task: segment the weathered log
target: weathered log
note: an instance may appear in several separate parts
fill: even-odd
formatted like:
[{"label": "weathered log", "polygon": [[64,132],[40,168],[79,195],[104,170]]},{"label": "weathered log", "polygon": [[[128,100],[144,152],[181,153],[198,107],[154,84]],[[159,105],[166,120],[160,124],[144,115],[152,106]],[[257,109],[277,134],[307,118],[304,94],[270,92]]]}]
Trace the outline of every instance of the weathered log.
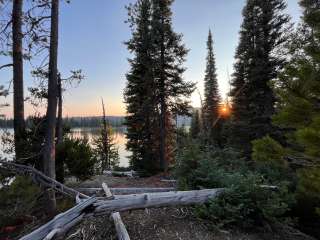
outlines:
[{"label": "weathered log", "polygon": [[171,192],[155,193],[137,194],[131,195],[115,196],[115,200],[99,200],[93,204],[95,208],[94,211],[96,215],[114,212],[118,212],[137,209],[152,208],[163,207],[167,206],[188,205],[203,203],[207,201],[211,198],[217,197],[224,189],[204,189],[206,190],[185,191]]},{"label": "weathered log", "polygon": [[22,240],[42,240],[45,238],[51,239],[54,237],[59,236],[64,233],[68,231],[68,229],[69,229],[81,220],[84,216],[85,211],[98,199],[95,198],[90,198],[63,213],[58,215],[46,224],[37,229],[31,233],[19,239]]},{"label": "weathered log", "polygon": [[113,213],[111,216],[114,222],[116,230],[118,237],[119,240],[130,240],[130,238],[125,226],[122,220],[119,212],[115,212],[117,213]]},{"label": "weathered log", "polygon": [[[163,192],[175,191],[176,189],[172,187],[170,188],[110,188],[111,193],[114,195],[133,194],[144,193]],[[94,194],[98,194],[102,192],[103,190],[103,188],[76,188],[76,190],[85,194],[91,195]]]},{"label": "weathered log", "polygon": [[137,177],[138,175],[138,173],[132,170],[130,171],[123,171],[125,172],[117,171],[104,171],[104,174],[108,176],[118,176],[122,177],[120,176],[127,177]]},{"label": "weathered log", "polygon": [[[130,238],[125,226],[122,220],[119,212],[118,212],[110,214],[112,219],[113,219],[118,237],[119,240],[130,240]],[[105,192],[107,198],[109,198],[113,197],[113,196],[110,190],[107,185],[108,184],[102,183],[102,187]]]},{"label": "weathered log", "polygon": [[56,191],[69,196],[76,198],[76,196],[79,196],[85,198],[86,198],[90,197],[86,195],[66,186],[63,184],[47,176],[38,170],[32,167],[28,166],[0,160],[0,168],[4,169],[8,171],[15,172],[24,175],[32,176],[32,179],[42,186],[48,187],[53,189]]},{"label": "weathered log", "polygon": [[112,198],[113,196],[109,188],[106,183],[103,182],[102,185],[102,187],[107,198]]},{"label": "weathered log", "polygon": [[177,183],[177,180],[171,179],[162,179],[159,181],[163,182],[176,183]]}]

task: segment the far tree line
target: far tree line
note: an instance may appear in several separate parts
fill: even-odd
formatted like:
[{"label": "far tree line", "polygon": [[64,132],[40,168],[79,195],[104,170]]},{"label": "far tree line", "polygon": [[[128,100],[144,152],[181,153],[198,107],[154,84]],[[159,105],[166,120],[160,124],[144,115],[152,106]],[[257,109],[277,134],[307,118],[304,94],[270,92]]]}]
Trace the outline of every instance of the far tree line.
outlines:
[{"label": "far tree line", "polygon": [[[103,117],[64,117],[62,120],[63,124],[62,125],[72,128],[97,128],[101,126],[101,118]],[[124,117],[121,117],[107,116],[108,123],[113,127],[120,127],[124,126]],[[0,119],[0,128],[13,128],[13,119],[8,119],[2,118],[4,119]],[[26,125],[29,125],[32,120],[31,118],[26,118]]]}]

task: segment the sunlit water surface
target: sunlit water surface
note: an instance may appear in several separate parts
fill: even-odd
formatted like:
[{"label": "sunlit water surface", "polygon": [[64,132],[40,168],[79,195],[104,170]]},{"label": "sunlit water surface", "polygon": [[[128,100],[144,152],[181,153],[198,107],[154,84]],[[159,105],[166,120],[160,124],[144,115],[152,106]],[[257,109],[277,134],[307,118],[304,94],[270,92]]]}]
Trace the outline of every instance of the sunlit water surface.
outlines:
[{"label": "sunlit water surface", "polygon": [[[120,160],[120,166],[123,167],[127,167],[129,166],[129,162],[128,158],[130,155],[130,151],[129,153],[126,149],[126,144],[127,140],[125,136],[125,128],[121,127],[123,128],[114,128],[113,134],[116,146],[118,149]],[[91,146],[92,146],[93,138],[99,134],[99,129],[97,128],[72,128],[71,131],[70,136],[74,138],[87,138]],[[1,157],[9,158],[13,156],[4,152],[5,147],[1,139],[0,142],[0,157]],[[13,134],[13,129],[10,128],[6,129],[1,129],[0,127],[0,140],[4,134]]]}]

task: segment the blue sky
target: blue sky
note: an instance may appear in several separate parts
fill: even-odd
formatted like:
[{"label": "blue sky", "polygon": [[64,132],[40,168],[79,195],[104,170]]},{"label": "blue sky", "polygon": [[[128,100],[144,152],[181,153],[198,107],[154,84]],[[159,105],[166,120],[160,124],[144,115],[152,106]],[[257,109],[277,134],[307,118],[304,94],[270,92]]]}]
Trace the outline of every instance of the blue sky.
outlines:
[{"label": "blue sky", "polygon": [[[60,21],[59,54],[59,69],[64,75],[68,75],[69,70],[76,69],[82,69],[86,77],[78,87],[69,89],[65,94],[64,114],[70,116],[76,116],[101,115],[100,100],[103,96],[107,105],[108,115],[125,115],[122,93],[126,83],[125,74],[129,68],[127,60],[129,54],[123,42],[130,38],[130,30],[125,21],[128,16],[124,6],[135,0],[72,0],[70,4],[61,4]],[[229,89],[227,71],[232,74],[234,53],[238,42],[238,33],[242,20],[241,12],[246,0],[176,0],[173,5],[173,23],[175,31],[184,35],[183,41],[190,50],[185,65],[187,69],[184,75],[186,80],[196,82],[201,93],[203,89],[203,83],[206,53],[206,41],[209,28],[211,28],[214,37],[218,79],[223,98]],[[297,22],[301,13],[297,0],[288,0],[288,12],[292,17],[293,21]],[[3,71],[0,74],[1,84],[9,81],[12,73]],[[31,86],[34,82],[29,74],[30,68],[26,65],[26,87]],[[196,108],[200,105],[199,95],[195,93],[192,97],[192,103]],[[12,108],[6,108],[5,113],[11,117]],[[27,115],[33,112],[32,108],[27,105]],[[4,63],[0,59],[0,64]]]}]

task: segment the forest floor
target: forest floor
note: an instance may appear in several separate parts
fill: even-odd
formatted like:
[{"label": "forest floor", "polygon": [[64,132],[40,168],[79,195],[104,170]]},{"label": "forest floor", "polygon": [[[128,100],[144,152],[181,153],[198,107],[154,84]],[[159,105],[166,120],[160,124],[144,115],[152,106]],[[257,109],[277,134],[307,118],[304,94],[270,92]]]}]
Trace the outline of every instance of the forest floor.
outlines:
[{"label": "forest floor", "polygon": [[[279,239],[286,240],[292,239],[301,240],[311,239],[306,236],[295,233],[291,236],[284,234],[274,233],[269,229],[262,228],[253,232],[247,232],[236,229],[219,229],[211,223],[197,218],[193,213],[192,208],[186,208],[168,207],[166,208],[139,210],[121,213],[122,219],[128,231],[129,235],[132,240],[207,240],[263,240]],[[65,239],[76,240],[76,239],[87,240],[117,239],[113,222],[110,220],[109,216],[88,218],[79,225],[73,228]],[[97,176],[92,179],[75,185],[82,188],[95,187],[101,187],[102,182],[107,183],[109,187],[172,187],[173,183],[163,182],[160,181],[160,176],[156,176],[148,178],[131,178],[119,177]]]}]

